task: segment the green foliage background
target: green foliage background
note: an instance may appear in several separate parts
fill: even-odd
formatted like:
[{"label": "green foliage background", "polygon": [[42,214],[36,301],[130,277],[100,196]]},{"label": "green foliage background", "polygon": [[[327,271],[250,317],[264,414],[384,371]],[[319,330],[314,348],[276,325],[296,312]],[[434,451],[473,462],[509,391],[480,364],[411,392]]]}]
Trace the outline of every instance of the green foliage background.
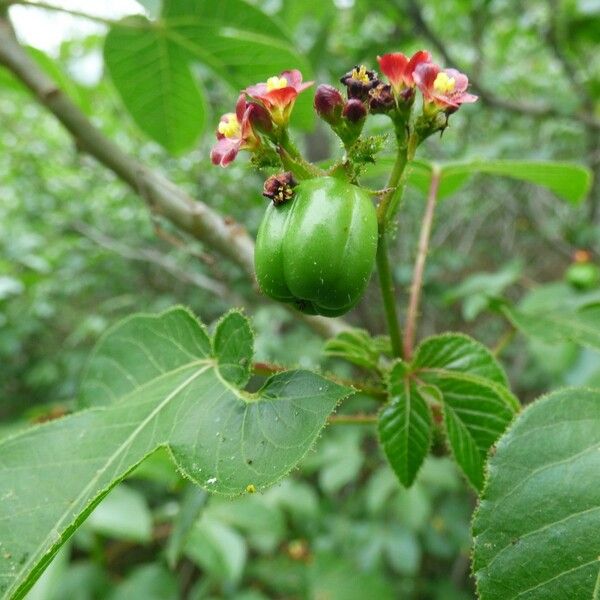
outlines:
[{"label": "green foliage background", "polygon": [[[447,600],[474,597],[468,571],[469,521],[475,499],[447,457],[429,457],[412,490],[402,491],[375,443],[375,429],[363,426],[330,427],[297,473],[266,493],[229,502],[205,497],[173,472],[164,454],[156,454],[108,497],[31,593],[30,598],[208,598],[421,598]],[[347,367],[322,355],[322,341],[283,310],[259,297],[239,270],[163,222],[152,219],[138,198],[88,157],[79,154],[66,133],[8,74],[0,73],[0,436],[31,421],[63,413],[72,407],[88,352],[108,325],[135,311],[157,312],[176,303],[185,304],[209,324],[232,305],[243,305],[255,321],[257,359],[304,367],[323,365],[349,375]],[[579,162],[599,171],[600,137],[580,115],[599,118],[600,60],[593,34],[600,28],[600,4],[582,0],[517,2],[477,0],[351,2],[268,0],[253,3],[281,24],[268,35],[291,40],[317,82],[333,82],[358,61],[374,66],[377,54],[428,48],[441,63],[443,49],[488,92],[479,103],[454,115],[442,141],[429,139],[423,156],[436,160],[547,159]],[[506,333],[507,321],[498,310],[498,297],[517,301],[528,295],[524,309],[560,309],[560,302],[574,302],[578,293],[561,281],[576,249],[587,248],[598,263],[600,250],[600,199],[596,182],[586,202],[574,207],[546,190],[507,179],[476,176],[439,206],[426,275],[422,336],[448,329],[464,331],[492,346]],[[161,170],[195,196],[256,232],[265,206],[259,177],[240,159],[226,171],[211,167],[208,156],[218,115],[231,109],[241,82],[253,80],[252,70],[222,63],[222,71],[192,62],[192,73],[206,100],[205,130],[191,150],[175,157],[141,133],[117,94],[115,69],[92,84],[77,81],[82,64],[101,55],[104,35],[64,42],[52,67],[67,75],[66,90],[108,135],[144,163]],[[599,355],[567,341],[530,340],[517,336],[503,352],[515,395],[526,401],[557,385],[600,383]],[[393,243],[394,276],[401,289],[408,287],[423,202],[422,191],[410,188]],[[374,285],[349,320],[377,334],[385,329]],[[301,134],[301,143],[311,159],[323,159],[336,143],[318,124],[315,132]],[[553,107],[551,114],[527,114],[540,105]],[[497,98],[516,105],[512,111],[498,105]],[[271,53],[278,69],[283,57]]]}]

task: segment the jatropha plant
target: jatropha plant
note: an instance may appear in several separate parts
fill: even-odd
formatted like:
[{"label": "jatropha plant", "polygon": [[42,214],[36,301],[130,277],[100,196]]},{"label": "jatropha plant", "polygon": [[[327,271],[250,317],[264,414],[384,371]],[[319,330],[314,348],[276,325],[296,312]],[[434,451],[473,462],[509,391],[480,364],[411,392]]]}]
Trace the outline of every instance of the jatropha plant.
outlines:
[{"label": "jatropha plant", "polygon": [[[340,86],[318,85],[314,95],[314,110],[339,139],[344,155],[324,166],[306,161],[291,138],[289,126],[296,98],[313,86],[296,70],[285,71],[241,91],[233,112],[221,116],[211,157],[213,164],[227,167],[242,150],[251,153],[253,165],[270,173],[262,192],[269,202],[256,239],[255,274],[262,293],[305,314],[336,317],[350,311],[361,298],[376,267],[389,331],[384,337],[348,327],[324,345],[326,355],[350,362],[362,376],[343,382],[331,374],[253,363],[253,333],[248,319],[239,311],[228,312],[210,331],[187,310],[178,306],[159,315],[135,315],[107,330],[91,356],[80,391],[83,410],[0,440],[0,596],[22,598],[64,543],[110,490],[158,448],[166,448],[182,475],[211,492],[230,496],[259,492],[286,476],[307,453],[327,423],[347,422],[376,425],[381,446],[401,485],[411,487],[431,447],[448,449],[480,501],[473,523],[473,571],[480,597],[485,600],[529,599],[596,600],[600,597],[600,484],[600,391],[588,389],[565,389],[540,399],[522,412],[496,354],[464,334],[446,333],[415,342],[424,267],[442,174],[440,165],[429,166],[429,186],[403,332],[400,328],[387,248],[389,232],[401,206],[404,183],[422,141],[445,130],[460,105],[475,102],[465,74],[436,65],[427,51],[419,51],[410,58],[399,52],[377,58],[382,76],[360,64],[341,76]],[[534,314],[497,300],[497,308],[515,327],[553,342],[560,337],[598,348],[599,304],[569,297],[581,310]],[[386,115],[395,144],[395,157],[386,186],[377,192],[360,185],[365,167],[376,161],[387,136],[362,134],[369,115]],[[585,261],[569,277],[588,293],[595,280]],[[372,411],[352,415],[341,402],[359,392]],[[509,166],[536,183],[541,180],[513,161]],[[267,377],[258,391],[256,377]]]},{"label": "jatropha plant", "polygon": [[[242,149],[249,151],[256,166],[284,169],[265,180],[263,194],[272,201],[258,233],[255,255],[256,276],[261,290],[275,300],[288,303],[304,313],[334,316],[345,314],[359,301],[367,285],[377,257],[379,270],[387,270],[385,254],[385,231],[397,212],[402,189],[402,175],[420,143],[436,132],[443,132],[451,115],[464,103],[476,102],[477,97],[467,92],[468,78],[454,69],[441,69],[426,51],[419,51],[410,58],[399,52],[377,57],[384,79],[364,65],[358,65],[342,76],[340,81],[346,89],[344,94],[331,85],[323,84],[316,88],[314,110],[339,138],[345,151],[342,159],[325,169],[306,161],[290,138],[288,125],[297,96],[314,83],[303,83],[300,71],[291,70],[245,89],[239,96],[235,112],[222,115],[217,131],[217,142],[211,153],[212,163],[226,168]],[[360,186],[360,175],[365,164],[375,162],[377,152],[381,150],[384,136],[361,136],[366,120],[371,113],[388,115],[397,146],[397,158],[386,189],[375,194],[377,207],[370,192]],[[383,289],[387,307],[392,306],[387,287]],[[386,274],[382,279],[386,286],[389,278]]]}]

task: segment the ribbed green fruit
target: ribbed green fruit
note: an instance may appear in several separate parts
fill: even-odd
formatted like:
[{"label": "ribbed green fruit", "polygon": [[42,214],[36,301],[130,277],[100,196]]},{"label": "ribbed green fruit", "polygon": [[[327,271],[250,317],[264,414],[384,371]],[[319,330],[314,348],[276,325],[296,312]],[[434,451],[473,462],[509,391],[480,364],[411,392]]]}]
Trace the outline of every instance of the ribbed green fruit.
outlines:
[{"label": "ribbed green fruit", "polygon": [[294,190],[294,197],[280,206],[268,206],[257,236],[255,254],[256,276],[261,290],[267,295],[279,301],[292,304],[302,312],[333,317],[344,314],[356,304],[364,292],[374,267],[378,235],[376,212],[369,194],[360,188],[334,178],[323,177],[302,181]]}]

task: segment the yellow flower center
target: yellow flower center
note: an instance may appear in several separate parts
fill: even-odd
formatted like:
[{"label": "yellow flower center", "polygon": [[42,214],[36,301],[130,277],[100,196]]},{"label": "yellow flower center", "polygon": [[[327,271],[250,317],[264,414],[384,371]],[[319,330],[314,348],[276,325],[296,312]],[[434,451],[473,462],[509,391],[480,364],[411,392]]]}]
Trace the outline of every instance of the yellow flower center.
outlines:
[{"label": "yellow flower center", "polygon": [[284,88],[288,86],[288,81],[283,77],[274,76],[269,78],[268,78],[266,83],[267,91],[271,91]]},{"label": "yellow flower center", "polygon": [[366,83],[370,81],[368,76],[366,67],[364,65],[360,65],[360,67],[353,69],[351,75],[352,79]]},{"label": "yellow flower center", "polygon": [[238,121],[237,116],[233,113],[227,113],[222,121],[218,124],[218,132],[227,138],[234,138],[239,137],[240,133],[240,124]]},{"label": "yellow flower center", "polygon": [[439,72],[434,82],[433,86],[435,90],[441,93],[446,94],[454,91],[456,83],[455,79],[453,77],[449,77],[445,72]]}]

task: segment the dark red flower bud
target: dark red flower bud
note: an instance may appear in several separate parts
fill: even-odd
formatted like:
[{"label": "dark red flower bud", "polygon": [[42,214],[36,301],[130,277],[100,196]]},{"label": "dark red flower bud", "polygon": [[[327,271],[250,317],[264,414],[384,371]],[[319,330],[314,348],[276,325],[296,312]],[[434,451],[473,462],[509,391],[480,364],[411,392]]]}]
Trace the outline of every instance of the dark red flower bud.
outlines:
[{"label": "dark red flower bud", "polygon": [[264,133],[268,133],[272,131],[273,125],[270,114],[264,107],[254,103],[249,103],[247,109],[247,119],[254,130]]},{"label": "dark red flower bud", "polygon": [[343,76],[340,80],[347,88],[348,98],[357,98],[363,100],[367,100],[369,91],[380,83],[375,71],[369,70],[363,65],[357,65],[350,71]]},{"label": "dark red flower bud", "polygon": [[395,108],[395,100],[391,85],[381,83],[377,86],[369,91],[369,108],[372,113],[386,113]]},{"label": "dark red flower bud", "polygon": [[314,107],[319,116],[332,125],[335,124],[340,120],[345,101],[339,91],[332,86],[325,84],[321,84],[316,91],[314,101]]},{"label": "dark red flower bud", "polygon": [[298,184],[292,173],[288,171],[271,176],[265,181],[262,195],[272,200],[275,205],[279,205],[291,199],[294,193],[293,188]]},{"label": "dark red flower bud", "polygon": [[359,99],[353,98],[348,101],[343,111],[343,115],[349,122],[354,124],[357,123],[365,118],[367,114],[366,108],[363,102]]}]

